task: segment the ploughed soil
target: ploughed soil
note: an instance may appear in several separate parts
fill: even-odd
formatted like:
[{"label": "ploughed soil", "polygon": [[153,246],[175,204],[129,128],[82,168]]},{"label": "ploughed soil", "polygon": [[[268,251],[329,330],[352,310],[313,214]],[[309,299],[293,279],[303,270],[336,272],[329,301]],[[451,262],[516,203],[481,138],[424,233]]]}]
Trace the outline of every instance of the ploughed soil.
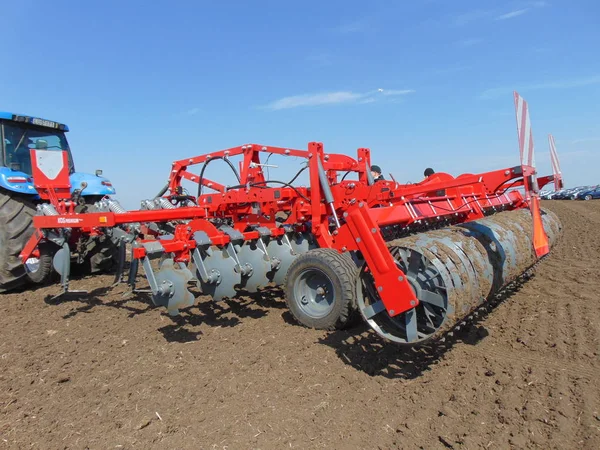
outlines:
[{"label": "ploughed soil", "polygon": [[474,318],[440,345],[413,350],[399,348],[383,341],[363,325],[344,332],[321,332],[294,325],[278,290],[219,304],[203,299],[176,319],[170,318],[143,293],[126,300],[120,297],[124,287],[109,289],[113,277],[106,275],[74,280],[72,288],[89,290],[89,294],[54,301],[50,297],[60,291],[56,285],[0,296],[0,448],[146,449],[423,448],[543,448],[600,448],[600,276],[600,201],[550,201],[543,204],[561,217],[565,233],[551,255],[540,263],[533,277]]}]

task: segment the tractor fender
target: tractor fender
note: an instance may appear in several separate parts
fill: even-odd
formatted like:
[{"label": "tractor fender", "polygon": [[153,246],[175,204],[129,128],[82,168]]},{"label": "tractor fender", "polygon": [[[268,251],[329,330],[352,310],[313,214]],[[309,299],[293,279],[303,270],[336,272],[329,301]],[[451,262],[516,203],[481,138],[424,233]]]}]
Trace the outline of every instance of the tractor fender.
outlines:
[{"label": "tractor fender", "polygon": [[81,194],[83,196],[98,196],[113,195],[117,192],[110,181],[107,178],[90,174],[77,172],[70,175],[71,189],[79,189],[82,187],[82,183],[86,183],[87,185],[83,190]]},{"label": "tractor fender", "polygon": [[37,192],[34,187],[31,176],[21,171],[16,171],[6,167],[0,167],[0,187],[8,191],[9,191],[21,194],[28,194],[37,196]]},{"label": "tractor fender", "polygon": [[[33,180],[31,176],[21,171],[16,171],[6,167],[0,167],[0,187],[8,191],[27,195],[31,195],[33,199],[39,199],[38,193],[34,186]],[[116,192],[112,184],[107,178],[90,174],[76,172],[70,175],[71,190],[80,189],[84,181],[87,185],[81,196],[97,196],[114,195]]]}]

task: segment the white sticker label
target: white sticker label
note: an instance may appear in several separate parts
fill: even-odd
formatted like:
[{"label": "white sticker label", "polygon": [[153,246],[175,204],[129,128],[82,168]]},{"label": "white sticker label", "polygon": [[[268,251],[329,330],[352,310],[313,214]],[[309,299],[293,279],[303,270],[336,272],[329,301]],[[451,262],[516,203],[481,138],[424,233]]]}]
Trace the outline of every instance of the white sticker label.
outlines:
[{"label": "white sticker label", "polygon": [[57,221],[60,224],[77,224],[83,219],[75,218],[58,218]]}]

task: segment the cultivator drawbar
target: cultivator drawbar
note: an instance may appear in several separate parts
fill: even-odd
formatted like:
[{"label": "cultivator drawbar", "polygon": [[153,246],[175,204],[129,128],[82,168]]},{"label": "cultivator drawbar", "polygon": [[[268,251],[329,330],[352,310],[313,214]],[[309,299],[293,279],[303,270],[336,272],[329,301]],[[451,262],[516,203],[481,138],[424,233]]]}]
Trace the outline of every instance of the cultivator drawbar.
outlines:
[{"label": "cultivator drawbar", "polygon": [[[174,314],[194,304],[197,290],[217,301],[246,292],[258,292],[271,285],[283,285],[289,310],[302,325],[324,329],[344,328],[360,315],[379,335],[396,342],[413,344],[440,334],[524,272],[549,251],[561,231],[557,216],[538,208],[537,188],[551,181],[552,177],[538,178],[534,167],[522,159],[521,165],[490,172],[455,176],[439,172],[416,184],[402,185],[392,181],[373,181],[369,149],[359,148],[356,159],[342,154],[326,153],[322,144],[313,141],[305,151],[250,144],[174,162],[168,184],[158,198],[142,201],[142,210],[125,211],[115,199],[106,198],[84,213],[75,212],[67,198],[61,198],[51,181],[36,186],[50,202],[33,220],[37,231],[20,256],[25,260],[42,243],[65,247],[53,259],[66,293],[69,284],[68,243],[79,234],[105,236],[121,248],[117,285],[124,280],[126,248],[132,249],[127,284],[135,291],[140,265],[146,276],[153,302]],[[305,164],[290,183],[266,179],[260,155],[273,154],[304,159]],[[204,177],[206,167],[217,159],[227,163],[238,181],[232,187]],[[308,170],[309,186],[298,186],[293,183],[303,170]],[[198,185],[197,195],[189,195],[182,186],[183,179]],[[191,170],[200,165],[199,173]]]}]

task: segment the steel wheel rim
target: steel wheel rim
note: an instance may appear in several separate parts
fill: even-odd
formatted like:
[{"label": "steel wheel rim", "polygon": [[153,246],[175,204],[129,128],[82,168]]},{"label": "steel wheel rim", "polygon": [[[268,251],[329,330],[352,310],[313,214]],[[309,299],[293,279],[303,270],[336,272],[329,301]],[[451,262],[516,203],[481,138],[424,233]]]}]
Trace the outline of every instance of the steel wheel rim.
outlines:
[{"label": "steel wheel rim", "polygon": [[40,267],[40,259],[35,257],[31,257],[26,260],[25,265],[26,269],[29,273],[33,273],[38,271]]},{"label": "steel wheel rim", "polygon": [[303,270],[295,281],[293,289],[294,296],[297,300],[297,304],[301,311],[308,316],[314,319],[326,317],[333,309],[335,301],[334,288],[333,283],[329,276],[319,269],[312,268]]},{"label": "steel wheel rim", "polygon": [[[424,257],[415,250],[406,248],[392,250],[399,267],[407,276],[408,280],[420,301],[419,306],[394,317],[390,317],[384,309],[372,315],[367,313],[379,310],[381,301],[373,283],[372,277],[365,263],[357,280],[357,292],[363,293],[357,297],[358,306],[362,316],[379,335],[394,342],[410,345],[430,339],[439,330],[446,320],[449,308],[445,284],[441,274],[433,262]],[[435,295],[441,305],[436,306],[424,300],[424,296]],[[411,256],[415,254],[412,264],[416,265],[413,270],[409,269]],[[408,323],[413,322],[414,330],[409,334]]]}]

